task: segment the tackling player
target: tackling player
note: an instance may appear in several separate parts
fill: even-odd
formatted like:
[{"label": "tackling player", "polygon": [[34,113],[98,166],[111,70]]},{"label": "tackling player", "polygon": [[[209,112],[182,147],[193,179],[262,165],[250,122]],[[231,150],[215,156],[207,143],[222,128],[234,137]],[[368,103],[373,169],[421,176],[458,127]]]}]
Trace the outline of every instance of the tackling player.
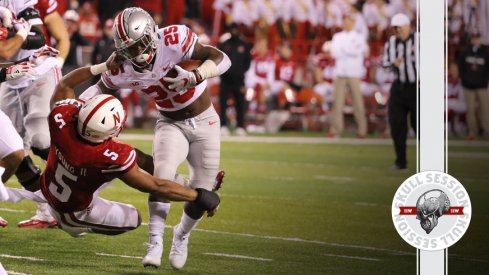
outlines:
[{"label": "tackling player", "polygon": [[[173,178],[180,163],[187,159],[190,172],[190,187],[212,190],[214,183],[214,176],[218,171],[220,155],[220,126],[219,117],[212,105],[206,87],[206,78],[222,75],[231,65],[228,57],[216,48],[200,44],[195,34],[188,28],[182,25],[174,25],[158,29],[150,15],[140,8],[127,8],[115,17],[113,31],[117,52],[126,59],[119,61],[120,66],[111,67],[109,72],[106,64],[95,65],[97,72],[103,72],[101,80],[82,94],[81,98],[101,93],[110,93],[117,89],[128,88],[139,90],[154,98],[160,114],[155,129],[155,136],[153,146],[154,167],[154,177],[168,179]],[[188,251],[188,239],[192,229],[196,227],[205,211],[201,206],[192,202],[186,202],[180,223],[174,227],[174,235],[169,258],[171,266],[176,269],[181,269],[186,262]],[[141,263],[146,266],[160,267],[163,248],[163,233],[170,206],[169,202],[150,195],[148,205],[150,217],[149,227],[150,231],[150,243],[147,254]],[[201,60],[202,64],[192,72],[175,65],[186,59]],[[174,67],[178,73],[175,78],[164,77]]]},{"label": "tackling player", "polygon": [[[38,201],[47,200],[51,212],[56,218],[61,228],[72,236],[76,237],[89,233],[113,235],[120,234],[136,228],[141,224],[140,213],[131,205],[105,200],[98,196],[101,186],[117,177],[130,186],[144,192],[149,192],[154,196],[177,201],[192,201],[213,215],[220,201],[218,196],[213,192],[198,188],[194,190],[170,181],[157,179],[140,169],[137,164],[136,152],[131,145],[113,140],[121,131],[126,117],[121,103],[111,95],[98,95],[84,103],[74,99],[70,99],[58,102],[49,115],[49,129],[51,136],[51,147],[46,167],[41,179],[41,192],[31,193],[21,190],[9,188],[9,201],[16,202],[24,198],[30,198]],[[92,77],[89,66],[68,74],[62,81],[56,91],[59,93]]]}]

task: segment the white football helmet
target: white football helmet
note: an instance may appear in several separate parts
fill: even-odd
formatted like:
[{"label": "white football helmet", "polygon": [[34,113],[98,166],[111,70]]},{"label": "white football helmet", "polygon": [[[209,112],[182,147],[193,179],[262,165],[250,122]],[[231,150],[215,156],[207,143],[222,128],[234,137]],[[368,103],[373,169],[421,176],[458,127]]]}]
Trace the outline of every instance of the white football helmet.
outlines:
[{"label": "white football helmet", "polygon": [[140,68],[143,68],[150,64],[154,58],[156,53],[156,42],[158,38],[157,31],[157,27],[152,17],[144,10],[140,8],[132,7],[125,9],[115,17],[114,21],[113,32],[114,39],[117,52],[121,54],[131,61],[134,65]]},{"label": "white football helmet", "polygon": [[79,112],[77,129],[82,138],[93,143],[100,143],[111,138],[118,136],[121,131],[126,119],[126,114],[120,101],[111,95],[102,94],[93,97],[84,103]]}]

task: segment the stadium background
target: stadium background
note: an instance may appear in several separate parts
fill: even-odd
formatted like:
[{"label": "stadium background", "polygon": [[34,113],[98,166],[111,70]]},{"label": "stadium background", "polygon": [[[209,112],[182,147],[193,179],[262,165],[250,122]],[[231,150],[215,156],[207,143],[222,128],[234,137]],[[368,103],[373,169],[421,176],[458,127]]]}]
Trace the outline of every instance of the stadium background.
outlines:
[{"label": "stadium background", "polygon": [[[223,204],[218,217],[206,220],[192,236],[189,262],[184,273],[255,273],[398,274],[415,274],[415,250],[402,242],[390,222],[390,203],[399,183],[415,171],[412,167],[408,173],[390,173],[388,168],[393,158],[393,151],[386,122],[385,103],[388,97],[389,80],[379,83],[375,76],[364,80],[375,88],[364,94],[369,114],[369,138],[361,140],[354,138],[354,123],[350,117],[346,137],[332,140],[323,137],[328,128],[328,101],[314,91],[314,58],[322,52],[322,47],[341,26],[323,26],[291,21],[289,26],[296,32],[286,33],[259,30],[274,27],[261,25],[257,22],[247,27],[245,22],[239,22],[244,37],[252,44],[266,35],[270,52],[275,51],[282,41],[288,41],[294,49],[293,61],[297,63],[296,82],[298,87],[286,108],[290,115],[280,131],[274,134],[251,133],[249,138],[229,137],[223,139],[221,167],[228,173],[222,192]],[[143,269],[138,260],[144,253],[146,226],[124,236],[113,237],[91,236],[81,239],[72,239],[59,230],[22,230],[10,226],[0,230],[0,260],[7,270],[31,274],[83,274],[89,271],[98,274],[148,274],[171,271],[165,263],[159,271]],[[67,10],[76,10],[77,17],[64,17],[75,22],[86,42],[74,44],[75,68],[92,62],[91,53],[107,19],[126,6],[141,6],[152,13],[161,26],[177,23],[187,24],[211,44],[216,44],[224,33],[224,25],[232,20],[232,6],[241,1],[59,1],[58,11],[64,16]],[[483,245],[489,241],[484,229],[489,223],[489,213],[483,202],[489,190],[487,183],[487,140],[464,142],[464,114],[453,114],[448,162],[451,174],[461,180],[471,196],[475,211],[471,226],[461,242],[449,249],[449,274],[487,274],[489,253]],[[447,57],[449,62],[456,60],[457,53],[465,46],[472,31],[481,32],[484,44],[489,42],[485,12],[489,11],[484,1],[463,1],[449,1],[449,49]],[[378,11],[383,9],[392,12],[395,3],[415,3],[415,1],[334,1],[323,2],[335,3],[342,9],[349,9],[352,2],[363,17],[364,6],[371,5],[374,25],[367,25],[371,56],[366,61],[366,71],[377,71],[384,40],[392,32],[388,27],[388,16],[381,17]],[[121,96],[133,115],[130,126],[140,126],[149,130],[127,129],[122,138],[147,152],[151,152],[151,130],[154,114],[151,101],[127,91],[128,96]],[[147,222],[145,196],[117,182],[103,193],[103,197],[133,204],[141,210]],[[2,216],[13,222],[30,217],[34,208],[31,202],[15,205],[1,204]],[[248,124],[260,126],[268,110],[250,108],[248,114]],[[415,163],[415,145],[411,139],[408,153],[410,163]],[[415,21],[415,5],[403,11]],[[176,224],[178,209],[170,213],[170,225]],[[218,83],[209,86],[215,98],[219,95]],[[165,251],[169,250],[171,234],[165,234]],[[9,186],[17,186],[16,180],[12,179]],[[181,166],[180,171],[185,174],[187,167]],[[348,108],[344,111],[348,118],[351,114]]]}]

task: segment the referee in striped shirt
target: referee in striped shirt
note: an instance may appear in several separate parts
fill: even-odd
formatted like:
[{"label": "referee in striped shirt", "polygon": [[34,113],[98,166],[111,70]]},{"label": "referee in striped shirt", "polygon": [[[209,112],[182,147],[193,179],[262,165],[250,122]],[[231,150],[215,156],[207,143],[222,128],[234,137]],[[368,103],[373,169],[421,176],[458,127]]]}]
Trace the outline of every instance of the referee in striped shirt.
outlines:
[{"label": "referee in striped shirt", "polygon": [[417,69],[417,46],[417,35],[411,32],[411,23],[409,18],[404,14],[399,13],[393,16],[391,20],[391,25],[395,32],[386,42],[384,47],[383,64],[384,68],[388,68],[394,71],[396,76],[395,80],[391,88],[388,109],[389,122],[391,130],[391,134],[394,144],[396,156],[395,162],[390,170],[402,171],[407,170],[406,145],[408,130],[408,115],[410,119],[412,128],[416,131],[417,99],[416,81]]}]

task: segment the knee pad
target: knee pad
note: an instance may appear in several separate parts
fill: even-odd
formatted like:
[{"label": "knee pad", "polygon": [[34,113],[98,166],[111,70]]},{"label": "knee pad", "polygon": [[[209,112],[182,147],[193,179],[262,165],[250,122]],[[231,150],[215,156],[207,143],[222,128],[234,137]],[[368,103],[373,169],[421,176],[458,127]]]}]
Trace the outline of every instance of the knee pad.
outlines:
[{"label": "knee pad", "polygon": [[30,156],[25,156],[21,162],[15,174],[17,177],[21,185],[27,190],[33,192],[40,190],[40,179],[41,171],[38,166],[34,164]]},{"label": "knee pad", "polygon": [[47,161],[50,149],[49,147],[44,149],[40,149],[36,147],[31,147],[32,152],[36,155],[43,159],[43,160]]}]

